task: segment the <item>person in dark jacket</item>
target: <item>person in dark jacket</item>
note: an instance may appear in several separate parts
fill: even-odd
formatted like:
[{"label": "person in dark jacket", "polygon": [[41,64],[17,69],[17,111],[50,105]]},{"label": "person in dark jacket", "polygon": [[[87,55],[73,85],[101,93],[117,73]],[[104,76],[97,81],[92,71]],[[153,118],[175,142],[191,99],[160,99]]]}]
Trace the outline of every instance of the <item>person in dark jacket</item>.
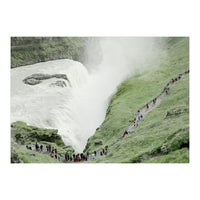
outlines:
[{"label": "person in dark jacket", "polygon": [[43,145],[41,143],[40,148],[41,153],[43,150]]},{"label": "person in dark jacket", "polygon": [[36,151],[38,151],[39,147],[39,145],[37,143],[37,141],[35,145]]}]

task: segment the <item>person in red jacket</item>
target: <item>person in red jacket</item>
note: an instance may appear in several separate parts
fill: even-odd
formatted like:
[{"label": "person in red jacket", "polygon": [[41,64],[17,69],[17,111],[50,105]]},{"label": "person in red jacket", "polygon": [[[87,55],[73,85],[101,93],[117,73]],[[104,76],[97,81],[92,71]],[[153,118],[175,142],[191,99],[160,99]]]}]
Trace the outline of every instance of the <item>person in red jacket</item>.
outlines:
[{"label": "person in red jacket", "polygon": [[148,102],[146,105],[147,109],[149,108]]},{"label": "person in red jacket", "polygon": [[105,150],[103,148],[102,151],[103,155],[105,152]]}]

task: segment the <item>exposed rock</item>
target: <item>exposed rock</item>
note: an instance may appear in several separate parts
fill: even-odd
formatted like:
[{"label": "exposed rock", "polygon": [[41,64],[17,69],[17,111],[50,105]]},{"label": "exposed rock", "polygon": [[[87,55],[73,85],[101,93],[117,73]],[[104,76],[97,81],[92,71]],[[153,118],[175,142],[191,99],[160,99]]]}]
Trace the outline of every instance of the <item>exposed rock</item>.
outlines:
[{"label": "exposed rock", "polygon": [[54,86],[65,87],[67,86],[65,82],[66,81],[56,81],[55,83],[51,83],[50,86]]},{"label": "exposed rock", "polygon": [[103,142],[101,141],[97,141],[93,144],[96,145],[103,145]]},{"label": "exposed rock", "polygon": [[42,81],[32,78],[28,79],[24,82],[27,84],[31,85],[35,85],[41,83]]},{"label": "exposed rock", "polygon": [[[30,76],[26,77],[23,81],[25,84],[34,85],[41,83],[42,81],[47,79],[54,78],[63,79],[68,81],[70,85],[70,81],[68,79],[66,74],[53,74],[55,75],[44,74],[38,73],[40,74],[33,74]],[[58,86],[61,86],[62,87],[66,86],[65,82],[63,81],[61,85],[61,82],[55,84]]]},{"label": "exposed rock", "polygon": [[172,116],[177,116],[182,114],[186,112],[189,112],[189,109],[186,107],[180,107],[172,109],[168,111],[167,110],[166,118]]}]

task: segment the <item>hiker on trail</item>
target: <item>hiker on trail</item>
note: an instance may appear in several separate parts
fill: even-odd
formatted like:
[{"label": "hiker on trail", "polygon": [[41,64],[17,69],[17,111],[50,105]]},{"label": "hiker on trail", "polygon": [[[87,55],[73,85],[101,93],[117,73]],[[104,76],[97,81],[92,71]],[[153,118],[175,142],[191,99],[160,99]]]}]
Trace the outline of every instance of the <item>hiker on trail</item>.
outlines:
[{"label": "hiker on trail", "polygon": [[69,152],[69,160],[72,161],[72,156]]},{"label": "hiker on trail", "polygon": [[166,94],[167,95],[169,91],[169,88],[166,88],[165,92]]},{"label": "hiker on trail", "polygon": [[35,145],[36,151],[38,151],[39,147],[39,145],[37,143],[37,141]]},{"label": "hiker on trail", "polygon": [[95,154],[93,152],[92,157],[92,159],[95,159]]},{"label": "hiker on trail", "polygon": [[143,116],[142,113],[140,117],[142,120]]},{"label": "hiker on trail", "polygon": [[54,152],[54,147],[52,147],[52,152]]},{"label": "hiker on trail", "polygon": [[175,81],[177,81],[177,78],[175,78]]},{"label": "hiker on trail", "polygon": [[26,149],[29,149],[28,145],[26,145]]},{"label": "hiker on trail", "polygon": [[136,120],[136,116],[134,119],[134,123]]},{"label": "hiker on trail", "polygon": [[153,104],[155,104],[157,99],[156,97],[153,101]]},{"label": "hiker on trail", "polygon": [[101,157],[103,154],[101,150],[100,155]]},{"label": "hiker on trail", "polygon": [[146,105],[147,109],[149,108],[148,102]]},{"label": "hiker on trail", "polygon": [[125,130],[122,137],[124,138],[126,134],[127,134],[129,133]]},{"label": "hiker on trail", "polygon": [[124,132],[122,137],[124,138],[126,133]]},{"label": "hiker on trail", "polygon": [[87,158],[89,158],[89,152],[87,152]]},{"label": "hiker on trail", "polygon": [[32,147],[28,147],[29,150],[32,150]]},{"label": "hiker on trail", "polygon": [[80,161],[84,161],[85,157],[83,153],[81,153],[81,157]]},{"label": "hiker on trail", "polygon": [[105,152],[105,150],[103,148],[102,151],[103,155]]},{"label": "hiker on trail", "polygon": [[69,159],[69,155],[67,151],[65,154],[65,160],[68,161]]},{"label": "hiker on trail", "polygon": [[140,121],[140,115],[138,115],[138,121]]},{"label": "hiker on trail", "polygon": [[55,147],[55,152],[57,155],[57,149]]},{"label": "hiker on trail", "polygon": [[171,81],[173,84],[175,80],[173,79]]},{"label": "hiker on trail", "polygon": [[48,149],[50,153],[51,151],[51,145],[49,143],[49,148]]},{"label": "hiker on trail", "polygon": [[46,147],[47,152],[49,152],[49,146],[47,144]]},{"label": "hiker on trail", "polygon": [[75,163],[75,154],[73,154],[73,160]]},{"label": "hiker on trail", "polygon": [[75,161],[78,162],[79,160],[79,155],[78,153],[75,157]]},{"label": "hiker on trail", "polygon": [[50,155],[53,159],[54,155],[53,150]]},{"label": "hiker on trail", "polygon": [[189,70],[188,70],[184,72],[185,74],[189,73]]},{"label": "hiker on trail", "polygon": [[95,158],[97,153],[95,150],[94,152]]},{"label": "hiker on trail", "polygon": [[43,150],[43,145],[41,143],[40,148],[41,153]]},{"label": "hiker on trail", "polygon": [[87,161],[88,160],[88,156],[86,155],[84,155],[84,160]]},{"label": "hiker on trail", "polygon": [[139,109],[137,114],[139,115],[140,111]]},{"label": "hiker on trail", "polygon": [[108,150],[108,146],[105,146],[105,150],[107,151]]}]

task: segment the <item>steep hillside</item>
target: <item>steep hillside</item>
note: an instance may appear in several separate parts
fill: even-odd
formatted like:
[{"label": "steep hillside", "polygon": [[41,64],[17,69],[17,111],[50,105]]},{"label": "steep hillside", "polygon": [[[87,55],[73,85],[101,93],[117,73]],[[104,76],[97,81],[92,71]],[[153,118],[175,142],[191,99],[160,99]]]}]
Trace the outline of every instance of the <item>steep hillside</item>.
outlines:
[{"label": "steep hillside", "polygon": [[[91,162],[178,162],[189,162],[189,75],[187,75],[174,84],[171,88],[168,96],[162,101],[160,105],[150,112],[147,115],[137,129],[133,132],[128,134],[121,142],[109,149],[107,155],[100,157]],[[173,78],[189,69],[189,38],[166,38],[167,44],[163,49],[163,56],[161,55],[158,63],[156,63],[159,67],[148,66],[152,70],[147,70],[132,77],[119,86],[117,92],[113,97],[109,107],[107,110],[107,114],[104,122],[97,130],[95,134],[90,138],[84,151],[89,151],[90,152],[100,150],[107,145],[110,146],[119,138],[120,138],[130,123],[130,121],[137,112],[137,110],[146,105],[146,103],[150,101],[161,93],[166,84]]]},{"label": "steep hillside", "polygon": [[[83,63],[87,63],[93,61],[95,56],[95,61],[98,62],[101,57],[99,52],[98,38],[76,37],[11,37],[11,68],[26,65],[35,64],[33,63],[43,62],[51,60],[62,59],[72,59],[76,61],[79,61]],[[96,53],[91,56],[87,54],[87,47],[92,45]]]}]

